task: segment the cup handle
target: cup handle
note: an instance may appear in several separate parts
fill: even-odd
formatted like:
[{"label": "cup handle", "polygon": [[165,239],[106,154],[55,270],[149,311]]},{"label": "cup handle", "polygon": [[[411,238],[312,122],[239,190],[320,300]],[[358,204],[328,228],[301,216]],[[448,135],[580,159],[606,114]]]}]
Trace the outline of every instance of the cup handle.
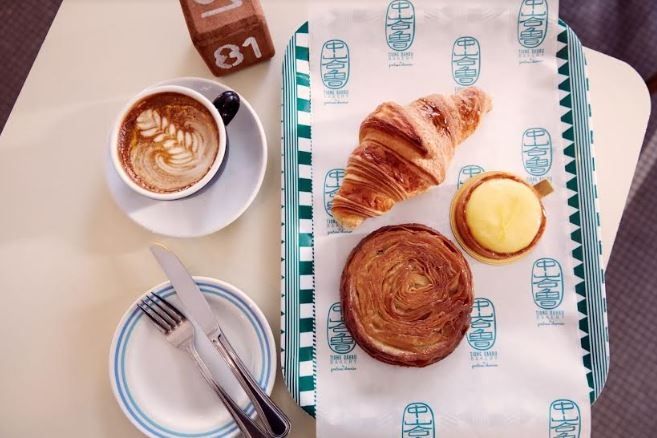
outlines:
[{"label": "cup handle", "polygon": [[237,113],[239,109],[240,105],[240,98],[238,94],[233,91],[226,91],[219,95],[213,102],[214,106],[216,107],[226,127],[229,124]]}]

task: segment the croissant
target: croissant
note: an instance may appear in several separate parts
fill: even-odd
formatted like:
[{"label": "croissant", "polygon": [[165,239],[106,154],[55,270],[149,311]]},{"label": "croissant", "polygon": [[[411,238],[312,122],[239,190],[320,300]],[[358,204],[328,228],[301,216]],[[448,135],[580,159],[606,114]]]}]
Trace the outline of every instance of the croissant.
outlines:
[{"label": "croissant", "polygon": [[395,203],[419,194],[444,181],[448,166],[458,145],[474,132],[483,117],[492,107],[491,98],[479,88],[469,87],[451,96],[435,94],[418,99],[406,106],[391,102],[381,103],[361,124],[359,134],[359,144],[351,154],[343,182],[333,201],[332,212],[335,219],[346,229],[354,229],[368,218],[382,215],[391,209]]}]

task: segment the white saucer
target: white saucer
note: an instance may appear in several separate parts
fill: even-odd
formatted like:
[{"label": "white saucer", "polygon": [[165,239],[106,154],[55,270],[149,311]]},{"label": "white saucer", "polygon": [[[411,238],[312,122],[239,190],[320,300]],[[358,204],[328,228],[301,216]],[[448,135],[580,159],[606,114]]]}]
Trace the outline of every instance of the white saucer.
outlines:
[{"label": "white saucer", "polygon": [[[206,235],[218,231],[233,222],[249,207],[259,190],[263,180],[267,161],[267,143],[263,128],[257,114],[246,100],[241,96],[241,103],[239,111],[227,128],[228,138],[227,150],[224,161],[215,178],[205,187],[195,194],[182,199],[170,201],[158,201],[138,194],[127,186],[119,177],[111,162],[109,148],[106,157],[106,177],[110,191],[117,205],[134,221],[152,232],[173,237],[194,237]],[[162,82],[156,85],[177,85],[192,88],[212,100],[230,88],[208,79],[189,77]]]},{"label": "white saucer", "polygon": [[[115,397],[126,416],[141,431],[149,437],[232,437],[238,434],[237,426],[212,390],[208,387],[188,354],[168,344],[165,338],[137,307],[135,301],[122,318],[115,332],[109,356],[110,379]],[[276,357],[273,335],[265,317],[248,296],[232,285],[207,277],[194,277],[218,318],[226,336],[261,386],[270,394],[275,380]],[[255,412],[246,395],[206,337],[196,336],[196,346],[218,381],[242,408],[253,417]],[[166,282],[148,290],[166,298],[183,310],[170,283]]]}]

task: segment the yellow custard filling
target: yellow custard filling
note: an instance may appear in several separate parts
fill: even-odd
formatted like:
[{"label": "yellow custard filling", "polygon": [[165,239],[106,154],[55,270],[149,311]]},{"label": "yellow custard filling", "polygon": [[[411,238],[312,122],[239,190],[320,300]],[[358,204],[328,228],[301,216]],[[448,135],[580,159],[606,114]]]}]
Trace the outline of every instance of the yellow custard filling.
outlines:
[{"label": "yellow custard filling", "polygon": [[474,238],[481,246],[498,253],[513,253],[521,250],[529,246],[539,231],[543,219],[542,207],[537,194],[529,187],[517,181],[506,178],[498,178],[485,181],[473,190],[465,208],[465,220]]}]

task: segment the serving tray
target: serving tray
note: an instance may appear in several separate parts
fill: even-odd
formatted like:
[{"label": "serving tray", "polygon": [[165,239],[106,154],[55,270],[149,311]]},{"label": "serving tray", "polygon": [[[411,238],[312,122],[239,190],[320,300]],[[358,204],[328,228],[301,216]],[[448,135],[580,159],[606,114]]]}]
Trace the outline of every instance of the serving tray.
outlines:
[{"label": "serving tray", "polygon": [[[316,347],[318,336],[315,318],[313,243],[313,206],[309,47],[309,27],[307,21],[293,35],[286,49],[283,62],[282,99],[282,159],[281,288],[281,367],[287,387],[296,402],[311,415],[315,416],[316,362]],[[599,213],[594,174],[593,132],[590,127],[591,108],[588,99],[588,80],[586,76],[586,63],[581,42],[571,29],[560,19],[558,41],[560,48],[558,52],[560,81],[559,86],[563,114],[561,118],[565,148],[562,153],[567,157],[565,170],[571,177],[567,183],[569,194],[567,202],[571,209],[574,274],[578,281],[574,288],[578,298],[580,340],[591,404],[595,401],[604,387],[609,367],[609,352],[604,275],[601,263],[602,246],[599,237]],[[324,195],[318,192],[314,196]]]}]

